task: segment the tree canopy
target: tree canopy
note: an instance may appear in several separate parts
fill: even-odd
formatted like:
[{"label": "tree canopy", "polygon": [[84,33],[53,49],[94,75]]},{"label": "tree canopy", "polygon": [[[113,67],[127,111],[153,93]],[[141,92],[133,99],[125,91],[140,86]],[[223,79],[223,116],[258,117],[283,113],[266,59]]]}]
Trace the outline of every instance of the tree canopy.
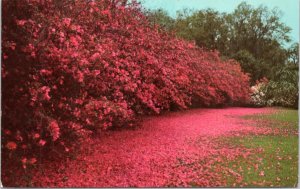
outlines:
[{"label": "tree canopy", "polygon": [[[292,61],[296,65],[299,61],[298,54],[299,48],[297,43],[293,44],[290,48],[286,48],[287,43],[291,42],[289,34],[291,30],[286,24],[281,21],[281,17],[282,13],[276,8],[272,9],[262,5],[256,8],[242,1],[232,13],[221,13],[215,10],[211,9],[192,11],[187,9],[177,12],[177,17],[174,19],[169,16],[163,10],[153,11],[150,17],[148,17],[150,21],[167,27],[166,28],[175,32],[177,36],[188,40],[195,41],[197,46],[212,50],[218,50],[225,59],[233,58],[240,62],[244,71],[250,74],[251,78],[251,83],[254,84],[256,80],[266,77],[269,79],[274,79],[277,72],[289,62]],[[158,12],[162,14],[153,14]]]}]

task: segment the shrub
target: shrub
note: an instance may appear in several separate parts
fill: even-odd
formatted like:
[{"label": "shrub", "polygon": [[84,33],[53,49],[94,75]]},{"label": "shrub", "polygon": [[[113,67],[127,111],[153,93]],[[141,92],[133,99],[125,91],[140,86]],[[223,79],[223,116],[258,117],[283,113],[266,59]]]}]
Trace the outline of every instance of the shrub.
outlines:
[{"label": "shrub", "polygon": [[276,80],[266,81],[268,80],[264,79],[260,80],[255,86],[251,87],[252,92],[251,96],[252,104],[259,106],[280,106],[296,108],[298,107],[298,98],[299,94],[298,89],[298,68],[293,68],[286,66],[276,73]]},{"label": "shrub", "polygon": [[248,83],[249,77],[242,72],[240,66],[232,60],[222,62],[217,52],[208,52],[198,48],[195,45],[176,38],[172,35],[164,32],[159,27],[150,25],[141,12],[138,4],[133,1],[130,5],[124,6],[121,1],[100,0],[96,1],[68,1],[4,0],[2,4],[3,10],[3,15],[12,15],[3,18],[2,66],[3,96],[2,115],[3,144],[2,149],[4,159],[14,158],[17,163],[22,164],[22,159],[36,158],[38,152],[55,148],[67,152],[73,149],[80,140],[86,138],[93,132],[101,131],[113,127],[131,126],[138,115],[152,114],[175,109],[184,109],[194,104],[201,106],[211,106],[229,103],[234,104],[245,103],[248,99],[249,92]]},{"label": "shrub", "polygon": [[267,100],[272,102],[271,105],[273,105],[289,107],[297,108],[298,106],[298,98],[299,94],[298,89],[298,66],[296,65],[287,65],[284,67],[276,73],[276,77],[277,79],[273,81],[270,81],[263,89],[266,94],[266,98]]},{"label": "shrub", "polygon": [[266,97],[265,98],[267,99],[268,105],[272,105],[288,107],[292,107],[297,108],[298,104],[298,90],[296,86],[288,82],[284,81],[278,82],[271,81],[264,87],[263,91],[266,93]]}]

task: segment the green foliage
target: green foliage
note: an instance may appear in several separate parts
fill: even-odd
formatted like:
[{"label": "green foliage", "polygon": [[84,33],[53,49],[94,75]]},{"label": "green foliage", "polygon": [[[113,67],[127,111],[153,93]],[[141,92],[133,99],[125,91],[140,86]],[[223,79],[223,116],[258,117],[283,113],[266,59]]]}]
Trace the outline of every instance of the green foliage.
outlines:
[{"label": "green foliage", "polygon": [[287,66],[278,71],[275,76],[276,76],[274,81],[270,81],[267,85],[264,86],[262,90],[266,95],[265,97],[266,101],[271,101],[273,106],[274,105],[284,106],[297,108],[298,106],[298,98],[299,94],[298,89],[298,71],[297,66],[291,65],[292,66]]},{"label": "green foliage", "polygon": [[173,29],[175,20],[169,16],[167,12],[165,10],[159,9],[157,10],[152,11],[148,10],[144,12],[144,13],[148,20],[149,20],[150,24],[154,25],[158,25],[165,30],[171,30]]},{"label": "green foliage", "polygon": [[299,64],[299,43],[295,43],[293,44],[292,44],[290,48],[287,51],[290,64],[291,63],[295,65]]},{"label": "green foliage", "polygon": [[[268,71],[269,69],[265,62],[258,60],[254,57],[252,53],[251,53],[247,50],[241,50],[236,53],[232,55],[232,58],[236,60],[240,63],[243,70],[247,70],[248,73],[251,73],[250,77],[252,78],[263,78]],[[253,79],[252,80],[252,84],[253,84],[255,80]]]},{"label": "green foliage", "polygon": [[220,49],[224,43],[222,37],[226,34],[226,30],[224,31],[225,27],[222,15],[218,12],[211,9],[206,9],[208,10],[203,10],[196,12],[189,16],[186,17],[187,13],[178,13],[178,17],[174,26],[176,31],[177,31],[177,35],[183,38],[195,41],[198,46],[203,47],[210,49]]},{"label": "green foliage", "polygon": [[298,54],[299,44],[292,45],[288,50],[283,47],[290,40],[289,33],[291,29],[284,24],[281,20],[281,12],[277,9],[269,9],[262,5],[256,8],[242,1],[232,13],[221,13],[212,9],[201,10],[193,11],[186,9],[178,12],[175,20],[168,16],[165,11],[159,10],[153,11],[151,20],[160,20],[154,23],[160,23],[163,27],[175,32],[177,36],[195,42],[198,46],[213,50],[218,50],[224,58],[233,58],[241,62],[242,69],[251,75],[251,84],[253,85],[258,80],[265,77],[271,80],[276,78],[275,73],[279,71],[287,62],[292,61],[294,64],[299,61]]}]

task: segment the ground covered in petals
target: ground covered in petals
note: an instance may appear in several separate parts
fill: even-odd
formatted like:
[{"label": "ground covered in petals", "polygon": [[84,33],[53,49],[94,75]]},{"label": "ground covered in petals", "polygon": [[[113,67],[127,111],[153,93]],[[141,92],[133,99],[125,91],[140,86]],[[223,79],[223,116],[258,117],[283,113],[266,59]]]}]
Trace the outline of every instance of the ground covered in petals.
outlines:
[{"label": "ground covered in petals", "polygon": [[[15,186],[58,187],[150,187],[195,186],[199,187],[218,186],[293,186],[297,179],[298,130],[297,123],[289,120],[283,121],[275,119],[277,127],[270,127],[274,122],[263,118],[282,110],[270,108],[226,108],[224,109],[198,109],[172,113],[168,113],[164,115],[144,118],[140,127],[133,129],[113,131],[107,131],[89,141],[75,154],[64,160],[58,161],[44,162],[22,179],[12,181],[7,178],[6,185]],[[276,159],[281,162],[268,162]],[[290,174],[289,179],[283,177]],[[265,143],[267,136],[269,143]]]}]

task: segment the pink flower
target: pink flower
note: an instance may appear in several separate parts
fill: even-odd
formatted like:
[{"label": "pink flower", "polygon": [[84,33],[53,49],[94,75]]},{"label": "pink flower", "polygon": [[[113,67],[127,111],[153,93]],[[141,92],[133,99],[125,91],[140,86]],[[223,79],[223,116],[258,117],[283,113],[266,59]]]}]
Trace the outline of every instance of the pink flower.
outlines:
[{"label": "pink flower", "polygon": [[63,38],[65,37],[65,34],[62,32],[60,32],[59,35],[62,39]]},{"label": "pink flower", "polygon": [[86,121],[87,124],[90,125],[93,123],[87,118]]},{"label": "pink flower", "polygon": [[12,42],[10,44],[10,48],[13,50],[15,50],[16,46],[16,43]]},{"label": "pink flower", "polygon": [[12,141],[8,142],[6,145],[6,148],[10,150],[15,150],[17,148],[17,144],[14,142],[10,142]]},{"label": "pink flower", "polygon": [[100,74],[100,70],[94,70],[94,75],[96,76]]},{"label": "pink flower", "polygon": [[83,100],[81,99],[77,99],[76,98],[75,103],[78,104],[82,105],[83,104]]},{"label": "pink flower", "polygon": [[76,77],[77,81],[80,83],[82,83],[84,80],[84,76],[82,72],[80,71],[78,71]]},{"label": "pink flower", "polygon": [[66,26],[68,26],[66,27],[70,26],[71,22],[71,18],[65,18],[64,17],[63,22],[65,25]]},{"label": "pink flower", "polygon": [[46,141],[42,139],[41,139],[38,144],[40,145],[38,146],[44,146],[46,143]]},{"label": "pink flower", "polygon": [[97,52],[98,53],[93,54],[91,58],[92,62],[93,61],[97,60],[100,56],[101,55]]},{"label": "pink flower", "polygon": [[22,158],[21,162],[23,163],[21,164],[26,164],[27,162],[27,158],[25,156],[24,158]]},{"label": "pink flower", "polygon": [[35,139],[36,139],[40,138],[40,134],[36,133],[35,133],[33,137]]},{"label": "pink flower", "polygon": [[4,134],[9,135],[11,135],[11,131],[7,129],[5,129],[4,132]]},{"label": "pink flower", "polygon": [[75,58],[79,56],[79,53],[77,52],[73,52],[71,56],[73,58]]},{"label": "pink flower", "polygon": [[104,15],[109,15],[110,13],[110,11],[108,10],[104,10],[100,12]]},{"label": "pink flower", "polygon": [[71,44],[75,47],[78,47],[79,45],[79,43],[76,37],[72,36],[71,35],[70,40]]},{"label": "pink flower", "polygon": [[90,4],[91,6],[95,6],[97,4],[93,1],[91,1]]},{"label": "pink flower", "polygon": [[80,60],[79,64],[80,66],[87,65],[89,64],[88,60],[84,58],[85,59]]},{"label": "pink flower", "polygon": [[65,147],[65,151],[68,152],[69,152],[69,148]]},{"label": "pink flower", "polygon": [[21,134],[17,134],[15,137],[15,139],[19,141],[23,141],[23,137],[21,136],[19,135]]},{"label": "pink flower", "polygon": [[40,72],[40,74],[44,76],[48,76],[52,74],[52,71],[50,71],[45,69],[41,69]]},{"label": "pink flower", "polygon": [[30,164],[35,164],[37,161],[37,159],[35,158],[31,158],[29,161]]},{"label": "pink flower", "polygon": [[51,121],[48,128],[50,133],[52,137],[52,140],[55,141],[59,138],[60,133],[60,129],[57,122],[54,120],[52,121]]},{"label": "pink flower", "polygon": [[44,87],[40,88],[40,90],[43,96],[42,98],[47,101],[49,101],[51,98],[49,94],[50,90],[50,88],[46,86],[42,86]]},{"label": "pink flower", "polygon": [[16,20],[16,24],[19,26],[24,26],[27,21],[25,20]]}]

